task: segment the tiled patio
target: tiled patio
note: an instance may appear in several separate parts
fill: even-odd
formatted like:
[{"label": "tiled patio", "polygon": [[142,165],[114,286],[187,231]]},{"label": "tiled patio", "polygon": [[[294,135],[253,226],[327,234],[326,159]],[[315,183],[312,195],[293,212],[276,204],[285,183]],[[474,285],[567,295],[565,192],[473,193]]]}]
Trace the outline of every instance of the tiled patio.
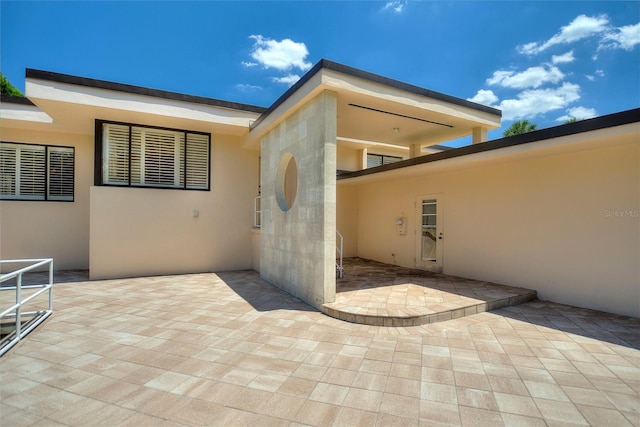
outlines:
[{"label": "tiled patio", "polygon": [[59,284],[55,288],[55,314],[0,360],[0,426],[112,425],[255,425],[427,426],[438,425],[505,425],[548,426],[593,425],[619,426],[640,425],[640,320],[538,301],[432,324],[409,327],[389,327],[354,324],[331,318],[260,280],[254,271]]},{"label": "tiled patio", "polygon": [[449,320],[519,304],[536,299],[536,291],[450,276],[396,266],[358,258],[346,258],[344,262],[344,278],[337,280],[336,302],[323,305],[323,312],[333,317],[350,322],[379,326],[415,326]]}]

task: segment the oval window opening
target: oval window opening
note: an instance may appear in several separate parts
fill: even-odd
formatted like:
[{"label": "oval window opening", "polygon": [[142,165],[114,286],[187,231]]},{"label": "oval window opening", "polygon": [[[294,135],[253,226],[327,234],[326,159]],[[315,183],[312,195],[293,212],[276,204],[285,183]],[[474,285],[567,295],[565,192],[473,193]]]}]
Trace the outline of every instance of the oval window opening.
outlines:
[{"label": "oval window opening", "polygon": [[298,175],[297,164],[293,155],[289,153],[285,153],[280,160],[276,174],[276,198],[279,208],[284,212],[289,211],[293,205],[296,197],[298,184]]}]

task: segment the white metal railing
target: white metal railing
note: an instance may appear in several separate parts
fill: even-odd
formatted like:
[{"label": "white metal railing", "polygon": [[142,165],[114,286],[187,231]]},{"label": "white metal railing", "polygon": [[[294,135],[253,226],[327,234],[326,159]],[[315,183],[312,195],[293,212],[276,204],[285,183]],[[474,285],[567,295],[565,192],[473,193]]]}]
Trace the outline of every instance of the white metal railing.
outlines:
[{"label": "white metal railing", "polygon": [[[0,322],[6,318],[15,318],[15,331],[9,333],[1,343],[0,356],[4,354],[53,313],[53,258],[41,259],[0,260],[0,265],[9,264],[19,264],[30,263],[27,266],[5,274],[0,274],[0,292],[15,291],[15,304],[0,313]],[[30,285],[22,285],[23,274],[43,266],[48,265],[49,277],[48,284]],[[48,292],[48,302],[47,309],[27,312],[22,311],[23,306],[45,292]],[[22,291],[26,289],[40,289],[27,297],[22,300]],[[14,278],[16,279],[16,286],[1,286],[1,284]],[[28,317],[27,322],[23,330],[23,317]]]},{"label": "white metal railing", "polygon": [[344,275],[343,264],[343,242],[344,240],[342,234],[336,229],[336,235],[338,242],[336,246],[336,251],[338,256],[336,258],[336,267],[337,277],[341,279]]},{"label": "white metal railing", "polygon": [[261,226],[261,196],[256,196],[254,200],[254,222],[253,227],[256,228],[260,228]]}]

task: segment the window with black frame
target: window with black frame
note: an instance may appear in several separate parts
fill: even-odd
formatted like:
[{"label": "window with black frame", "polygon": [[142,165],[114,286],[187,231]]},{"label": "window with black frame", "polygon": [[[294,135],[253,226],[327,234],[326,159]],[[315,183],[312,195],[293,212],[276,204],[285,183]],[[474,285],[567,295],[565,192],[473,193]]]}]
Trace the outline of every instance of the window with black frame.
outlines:
[{"label": "window with black frame", "polygon": [[0,142],[0,199],[5,200],[60,201],[74,201],[74,182],[75,152],[74,147],[70,147],[8,142]]},{"label": "window with black frame", "polygon": [[122,186],[183,189],[188,190],[210,190],[209,182],[210,134],[183,130],[161,128],[132,124],[98,121],[96,127],[96,165],[101,169],[96,176],[96,184]]},{"label": "window with black frame", "polygon": [[398,161],[402,160],[402,157],[386,155],[374,154],[367,154],[367,168],[369,168],[389,164],[394,163]]}]

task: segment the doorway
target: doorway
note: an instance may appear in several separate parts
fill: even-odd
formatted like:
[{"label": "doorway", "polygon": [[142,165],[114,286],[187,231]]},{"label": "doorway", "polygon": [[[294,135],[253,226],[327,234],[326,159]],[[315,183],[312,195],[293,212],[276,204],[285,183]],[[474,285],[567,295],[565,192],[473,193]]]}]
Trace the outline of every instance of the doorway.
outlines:
[{"label": "doorway", "polygon": [[416,268],[429,271],[441,273],[443,269],[443,198],[442,194],[432,194],[418,197],[416,201],[416,222],[417,226],[416,235]]}]

